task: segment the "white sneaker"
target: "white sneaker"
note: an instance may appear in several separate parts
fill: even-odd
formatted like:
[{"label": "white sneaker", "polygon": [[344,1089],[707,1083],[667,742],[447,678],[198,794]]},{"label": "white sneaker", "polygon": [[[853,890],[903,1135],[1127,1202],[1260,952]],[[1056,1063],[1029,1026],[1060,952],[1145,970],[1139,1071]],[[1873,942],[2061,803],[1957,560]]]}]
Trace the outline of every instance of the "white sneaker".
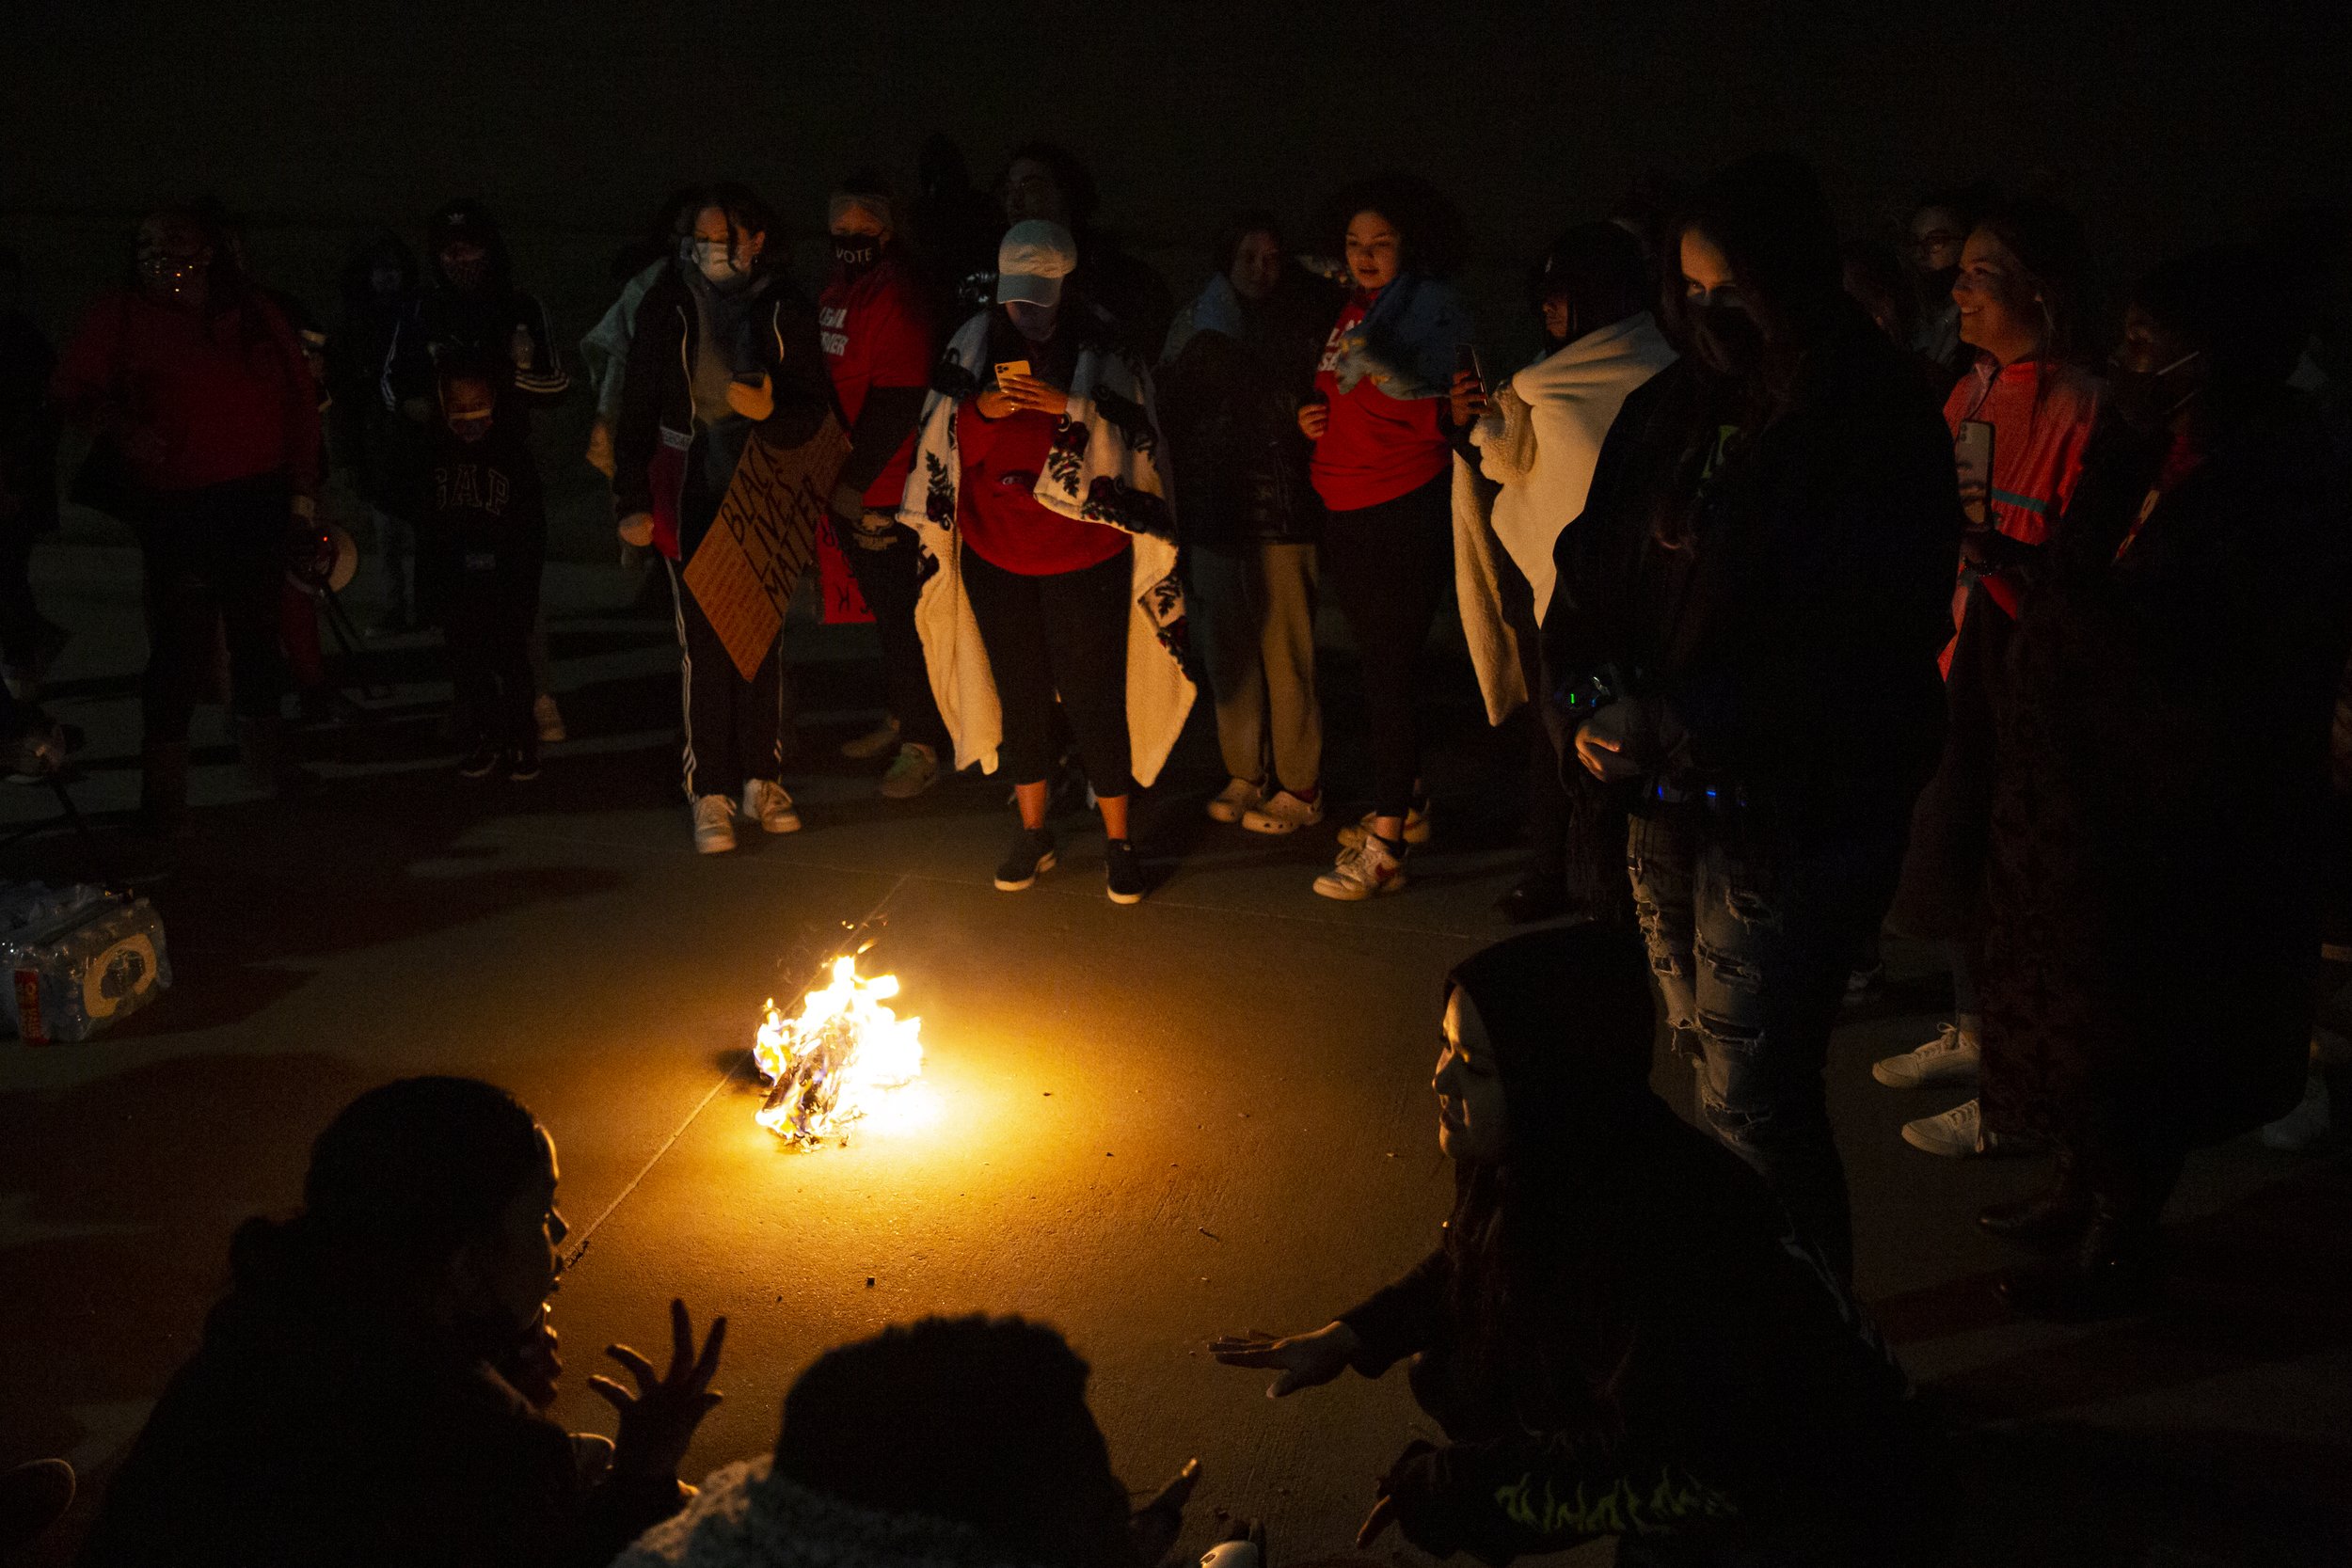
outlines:
[{"label": "white sneaker", "polygon": [[532,712],[539,741],[544,745],[562,743],[567,739],[567,731],[555,697],[549,693],[541,693],[534,701]]},{"label": "white sneaker", "polygon": [[2331,1129],[2331,1100],[2327,1079],[2315,1069],[2309,1075],[2302,1101],[2285,1116],[2261,1128],[2259,1136],[2265,1146],[2278,1149],[2298,1152],[2312,1148],[2327,1137]]},{"label": "white sneaker", "polygon": [[[1427,842],[1431,832],[1429,808],[1425,802],[1417,802],[1409,810],[1403,823],[1402,841],[1407,845],[1418,845]],[[1358,822],[1340,828],[1337,841],[1344,847],[1356,847],[1371,835],[1377,813],[1368,811]]]},{"label": "white sneaker", "polygon": [[852,760],[870,761],[894,753],[899,746],[900,726],[895,718],[886,717],[876,729],[843,744],[840,749],[842,756]]},{"label": "white sneaker", "polygon": [[784,834],[800,831],[803,825],[791,797],[781,784],[771,781],[754,779],[746,782],[743,798],[743,815],[756,820],[764,832],[771,834]]},{"label": "white sneaker", "polygon": [[1286,834],[1318,823],[1324,818],[1320,794],[1311,802],[1286,790],[1280,790],[1241,816],[1241,825],[1248,831],[1269,834]]},{"label": "white sneaker", "polygon": [[1915,1148],[1937,1156],[1960,1159],[2028,1153],[2040,1147],[2036,1140],[2001,1134],[1983,1126],[1979,1101],[1975,1099],[1944,1113],[1909,1121],[1901,1129],[1901,1137]]},{"label": "white sneaker", "polygon": [[1878,1082],[1889,1087],[1913,1088],[1976,1081],[1980,1071],[1980,1050],[1978,1036],[1950,1023],[1940,1026],[1938,1037],[1912,1051],[1875,1061],[1870,1071]]},{"label": "white sneaker", "polygon": [[734,822],[734,801],[725,795],[708,795],[695,799],[692,811],[694,843],[698,853],[707,855],[729,852],[738,847]]},{"label": "white sneaker", "polygon": [[1230,780],[1227,785],[1207,802],[1206,813],[1211,820],[1222,823],[1238,822],[1249,812],[1259,806],[1265,797],[1261,784],[1236,777]]},{"label": "white sneaker", "polygon": [[1376,835],[1367,834],[1361,844],[1342,851],[1333,869],[1317,878],[1312,891],[1327,897],[1343,901],[1359,901],[1400,890],[1406,883],[1402,858],[1390,850]]}]

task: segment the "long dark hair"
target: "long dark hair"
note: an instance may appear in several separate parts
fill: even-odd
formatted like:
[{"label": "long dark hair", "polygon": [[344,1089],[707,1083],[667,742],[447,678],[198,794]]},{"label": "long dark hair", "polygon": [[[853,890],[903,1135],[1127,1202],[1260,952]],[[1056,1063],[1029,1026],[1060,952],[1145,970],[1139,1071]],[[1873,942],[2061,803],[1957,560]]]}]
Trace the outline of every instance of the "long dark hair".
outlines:
[{"label": "long dark hair", "polygon": [[768,238],[753,269],[755,274],[779,266],[786,249],[774,209],[748,184],[735,182],[719,182],[684,191],[673,220],[674,241],[681,245],[691,238],[700,213],[716,207],[726,218],[730,251],[740,234],[757,231]]},{"label": "long dark hair", "polygon": [[1091,230],[1099,204],[1099,188],[1089,169],[1076,154],[1060,143],[1046,139],[1033,139],[1019,146],[1008,158],[993,188],[1001,217],[1013,166],[1025,160],[1039,163],[1048,170],[1061,193],[1068,212],[1068,226],[1074,238],[1084,240]]}]

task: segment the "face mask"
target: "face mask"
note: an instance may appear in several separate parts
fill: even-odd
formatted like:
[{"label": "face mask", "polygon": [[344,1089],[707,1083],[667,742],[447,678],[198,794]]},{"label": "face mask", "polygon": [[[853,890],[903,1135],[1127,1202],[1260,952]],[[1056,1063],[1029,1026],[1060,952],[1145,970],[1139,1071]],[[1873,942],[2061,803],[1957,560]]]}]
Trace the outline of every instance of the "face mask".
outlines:
[{"label": "face mask", "polygon": [[869,235],[844,236],[834,238],[833,246],[834,258],[846,274],[855,277],[870,269],[879,260],[881,245],[877,237]]},{"label": "face mask", "polygon": [[491,431],[493,416],[486,414],[477,416],[457,416],[447,419],[448,427],[458,438],[470,444],[481,442]]},{"label": "face mask", "polygon": [[387,298],[398,295],[403,290],[405,281],[403,273],[396,267],[385,266],[374,269],[371,275],[371,284],[373,291],[377,296]]},{"label": "face mask", "polygon": [[2110,365],[2108,398],[2118,416],[2131,428],[2148,435],[2160,430],[2166,421],[2197,395],[2198,388],[2179,392],[2168,385],[2167,377],[2200,357],[2202,351],[2193,351],[2154,371],[2131,370],[2119,365]]},{"label": "face mask", "polygon": [[684,257],[709,283],[722,285],[731,283],[748,276],[749,266],[739,268],[734,261],[734,247],[729,241],[691,239],[685,243]]},{"label": "face mask", "polygon": [[1704,305],[1693,316],[1694,338],[1701,357],[1721,375],[1742,379],[1754,373],[1762,364],[1765,348],[1763,334],[1752,315],[1742,307],[1725,303]]},{"label": "face mask", "polygon": [[442,266],[445,277],[452,287],[463,293],[477,293],[485,289],[489,281],[490,270],[488,259],[485,256],[457,261],[443,261]]}]

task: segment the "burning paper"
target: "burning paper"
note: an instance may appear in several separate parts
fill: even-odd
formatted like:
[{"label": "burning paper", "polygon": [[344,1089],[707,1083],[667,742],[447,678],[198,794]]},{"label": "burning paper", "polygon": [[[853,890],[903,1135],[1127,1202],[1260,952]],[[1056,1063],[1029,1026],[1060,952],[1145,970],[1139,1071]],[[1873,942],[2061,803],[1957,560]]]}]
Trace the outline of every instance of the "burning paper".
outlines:
[{"label": "burning paper", "polygon": [[771,1089],[755,1119],[787,1141],[806,1148],[845,1141],[853,1126],[882,1132],[925,1125],[938,1115],[937,1098],[920,1082],[923,1061],[919,1018],[899,1019],[886,1003],[899,991],[896,975],[858,976],[853,954],[832,960],[830,985],[807,992],[797,1017],[787,1019],[771,999],[755,1044],[755,1063]]}]

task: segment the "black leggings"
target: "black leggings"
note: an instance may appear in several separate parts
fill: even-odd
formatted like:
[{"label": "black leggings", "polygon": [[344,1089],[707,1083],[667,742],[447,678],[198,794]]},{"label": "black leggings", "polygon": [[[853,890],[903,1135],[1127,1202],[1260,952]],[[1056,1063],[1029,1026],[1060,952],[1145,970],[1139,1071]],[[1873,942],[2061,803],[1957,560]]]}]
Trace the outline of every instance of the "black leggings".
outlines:
[{"label": "black leggings", "polygon": [[1411,806],[1420,760],[1415,702],[1418,673],[1430,628],[1452,581],[1451,471],[1401,497],[1371,507],[1330,513],[1321,546],[1321,571],[1358,643],[1371,735],[1375,812],[1380,816],[1404,816]]},{"label": "black leggings", "polygon": [[148,494],[141,533],[149,657],[142,682],[143,732],[148,744],[184,742],[198,697],[211,686],[216,617],[225,630],[230,660],[232,711],[241,719],[278,718],[286,680],[279,640],[281,601],[291,528],[290,489],[278,476],[259,476],[183,492]]},{"label": "black leggings", "polygon": [[1130,793],[1132,762],[1125,697],[1126,647],[1131,609],[1132,547],[1096,565],[1069,573],[1027,577],[992,565],[968,547],[960,554],[962,583],[989,657],[1001,708],[1003,762],[1016,786],[1044,782],[1056,756],[1056,696],[1067,714],[1088,778],[1098,798],[1120,798]]}]

